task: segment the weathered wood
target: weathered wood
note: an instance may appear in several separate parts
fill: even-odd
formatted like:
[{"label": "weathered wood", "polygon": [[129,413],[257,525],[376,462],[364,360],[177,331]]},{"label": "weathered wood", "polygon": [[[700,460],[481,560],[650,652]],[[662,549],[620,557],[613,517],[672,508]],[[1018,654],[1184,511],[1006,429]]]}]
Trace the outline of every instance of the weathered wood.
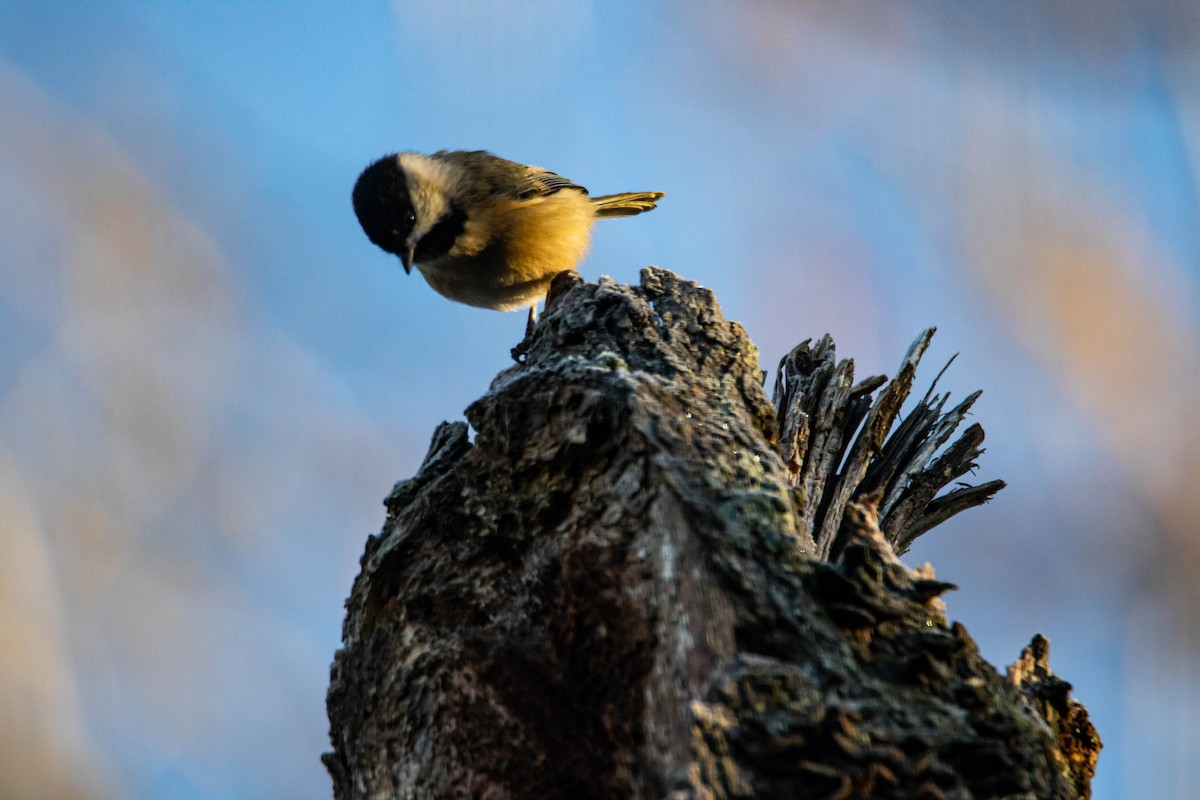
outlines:
[{"label": "weathered wood", "polygon": [[[948,412],[942,412],[949,395],[933,395],[937,381],[889,436],[914,381],[916,369],[936,330],[930,327],[911,344],[893,381],[875,375],[846,392],[842,389],[853,381],[853,361],[841,361],[835,369],[835,347],[827,335],[814,348],[806,340],[780,361],[774,394],[781,434],[780,445],[793,485],[800,489],[802,529],[813,538],[818,558],[836,558],[842,543],[841,527],[848,504],[883,491],[879,512],[882,530],[898,553],[903,553],[918,536],[962,510],[984,503],[1004,486],[1002,480],[965,488],[935,499],[937,492],[974,468],[983,438],[982,428],[975,424],[939,455],[935,455],[961,423],[981,392],[975,392]],[[811,436],[813,430],[836,435]],[[884,390],[874,399],[871,394],[882,386]]]},{"label": "weathered wood", "polygon": [[803,345],[784,359],[773,408],[762,391],[757,352],[739,325],[724,320],[711,293],[660,269],[646,269],[638,287],[561,275],[521,356],[466,413],[476,438],[462,422],[442,424],[417,475],[392,491],[383,531],[369,540],[352,592],[328,698],[333,750],[326,758],[337,798],[849,798],[1085,797],[1098,741],[1057,683],[1049,707],[1032,702],[1028,681],[1003,679],[980,655],[963,626],[946,622],[938,595],[952,586],[902,566],[892,549],[998,487],[935,493],[971,466],[983,434],[971,430],[937,456],[971,403],[943,414],[945,399],[929,394],[888,438],[932,330],[922,335],[891,384],[875,377],[855,385],[851,361],[837,362],[831,339]]}]

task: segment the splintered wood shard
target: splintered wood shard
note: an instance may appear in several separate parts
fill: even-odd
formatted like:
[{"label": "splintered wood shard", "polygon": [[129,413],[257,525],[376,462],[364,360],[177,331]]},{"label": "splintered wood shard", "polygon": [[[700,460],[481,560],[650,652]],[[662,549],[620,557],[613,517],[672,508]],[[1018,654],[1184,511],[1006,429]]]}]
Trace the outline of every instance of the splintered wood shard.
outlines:
[{"label": "splintered wood shard", "polygon": [[837,361],[834,343],[827,334],[814,345],[807,339],[780,361],[774,390],[783,459],[801,503],[800,516],[803,529],[814,541],[818,558],[836,558],[843,544],[841,533],[848,505],[867,497],[878,497],[879,527],[897,553],[903,553],[918,536],[957,513],[987,501],[1006,484],[1001,480],[956,489],[938,498],[937,493],[975,467],[984,436],[981,426],[972,425],[949,446],[945,446],[980,395],[977,390],[947,412],[945,408],[950,394],[933,394],[941,372],[923,397],[893,431],[898,416],[911,391],[918,365],[936,330],[930,327],[919,335],[908,350],[894,379],[874,375],[855,385],[853,360]]}]

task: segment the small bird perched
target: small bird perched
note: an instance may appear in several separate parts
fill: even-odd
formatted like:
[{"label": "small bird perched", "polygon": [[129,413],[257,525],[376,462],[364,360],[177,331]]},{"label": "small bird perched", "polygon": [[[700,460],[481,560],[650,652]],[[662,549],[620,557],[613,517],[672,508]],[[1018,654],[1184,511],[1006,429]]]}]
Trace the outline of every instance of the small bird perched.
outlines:
[{"label": "small bird perched", "polygon": [[359,177],[352,193],[355,213],[368,238],[381,249],[399,256],[407,274],[415,265],[433,289],[449,299],[479,307],[508,311],[528,306],[530,328],[535,318],[537,304],[545,295],[554,276],[575,267],[587,251],[591,228],[597,218],[632,216],[655,208],[663,192],[636,192],[590,197],[586,189],[544,168],[511,162],[484,151],[439,151],[430,155],[406,152],[385,156],[369,166]]}]

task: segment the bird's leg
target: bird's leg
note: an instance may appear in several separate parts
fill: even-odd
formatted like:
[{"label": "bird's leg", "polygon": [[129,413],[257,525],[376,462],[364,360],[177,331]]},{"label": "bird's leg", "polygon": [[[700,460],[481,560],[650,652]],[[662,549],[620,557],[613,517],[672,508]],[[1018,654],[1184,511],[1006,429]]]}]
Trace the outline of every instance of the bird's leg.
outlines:
[{"label": "bird's leg", "polygon": [[514,361],[521,363],[527,348],[531,342],[535,327],[537,317],[536,304],[530,306],[524,338],[519,344],[512,348],[511,353]]},{"label": "bird's leg", "polygon": [[537,309],[536,305],[531,305],[529,308],[529,312],[525,334],[526,339],[532,337],[534,330],[537,317]]}]

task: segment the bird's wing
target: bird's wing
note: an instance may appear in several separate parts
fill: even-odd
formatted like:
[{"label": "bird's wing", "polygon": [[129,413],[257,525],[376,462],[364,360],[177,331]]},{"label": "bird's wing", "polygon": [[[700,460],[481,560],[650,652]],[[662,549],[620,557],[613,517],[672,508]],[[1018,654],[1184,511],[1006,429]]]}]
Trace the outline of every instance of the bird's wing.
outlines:
[{"label": "bird's wing", "polygon": [[555,173],[540,167],[525,165],[495,156],[485,151],[440,151],[434,156],[454,164],[470,174],[473,185],[487,194],[507,196],[522,200],[548,196],[564,190],[572,190],[588,194],[585,188]]},{"label": "bird's wing", "polygon": [[530,186],[522,192],[522,199],[535,196],[548,196],[563,190],[574,190],[587,194],[587,189],[553,172],[537,166],[525,166],[526,176]]}]

